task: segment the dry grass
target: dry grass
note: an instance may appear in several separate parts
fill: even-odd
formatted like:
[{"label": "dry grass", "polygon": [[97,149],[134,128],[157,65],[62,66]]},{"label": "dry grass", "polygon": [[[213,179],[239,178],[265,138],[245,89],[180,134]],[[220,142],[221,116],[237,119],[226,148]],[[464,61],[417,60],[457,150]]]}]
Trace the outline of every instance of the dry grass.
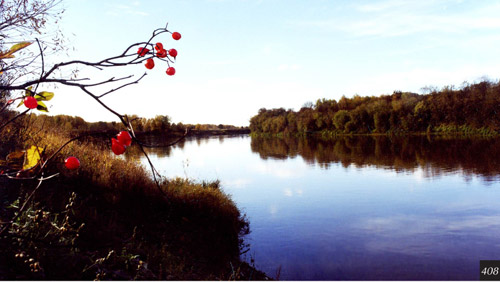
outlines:
[{"label": "dry grass", "polygon": [[[76,141],[65,147],[48,168],[47,173],[60,172],[61,176],[45,182],[35,197],[36,204],[55,214],[65,212],[64,201],[72,192],[77,195],[75,205],[71,208],[72,220],[77,224],[85,223],[74,242],[72,259],[61,261],[53,258],[49,260],[37,251],[34,255],[51,275],[43,277],[49,279],[162,279],[190,280],[211,279],[227,279],[234,276],[231,265],[243,265],[239,258],[243,235],[248,233],[248,223],[230,198],[219,188],[219,182],[208,183],[196,183],[186,179],[162,179],[159,191],[148,170],[137,162],[137,157],[132,154],[125,157],[113,155],[107,143]],[[69,137],[54,133],[46,132],[30,136],[25,146],[36,144],[50,154],[67,141]],[[81,167],[75,171],[68,171],[64,166],[64,158],[71,155],[80,159]],[[240,275],[246,279],[264,279],[264,275],[250,267],[245,267],[254,276]],[[26,274],[25,279],[37,278]]]}]

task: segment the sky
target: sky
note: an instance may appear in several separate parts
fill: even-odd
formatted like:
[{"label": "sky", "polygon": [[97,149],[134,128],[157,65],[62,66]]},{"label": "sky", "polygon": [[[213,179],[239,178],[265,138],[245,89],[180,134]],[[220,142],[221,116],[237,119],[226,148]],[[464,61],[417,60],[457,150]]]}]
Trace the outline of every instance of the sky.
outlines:
[{"label": "sky", "polygon": [[[139,84],[126,87],[104,98],[104,102],[120,113],[150,118],[156,115],[167,115],[175,122],[194,124],[198,123],[248,125],[250,119],[261,108],[282,108],[298,110],[307,102],[323,98],[339,100],[342,96],[377,96],[398,90],[423,93],[426,86],[441,88],[452,85],[459,87],[465,81],[472,83],[487,78],[497,81],[500,76],[500,1],[434,0],[405,1],[383,0],[376,1],[294,0],[119,0],[63,0],[65,11],[59,24],[67,38],[68,55],[52,56],[49,61],[56,62],[78,59],[93,61],[119,54],[131,44],[148,40],[153,30],[168,25],[169,30],[181,32],[182,40],[176,41],[166,34],[156,38],[168,48],[177,48],[176,74],[170,77],[164,73],[168,65],[158,62],[153,70],[147,70],[141,65],[130,66],[111,72],[80,68],[79,78],[105,79],[115,76],[148,74]],[[65,114],[81,116],[88,121],[117,121],[116,117],[78,89],[58,86],[55,98],[47,103],[52,114]]]}]

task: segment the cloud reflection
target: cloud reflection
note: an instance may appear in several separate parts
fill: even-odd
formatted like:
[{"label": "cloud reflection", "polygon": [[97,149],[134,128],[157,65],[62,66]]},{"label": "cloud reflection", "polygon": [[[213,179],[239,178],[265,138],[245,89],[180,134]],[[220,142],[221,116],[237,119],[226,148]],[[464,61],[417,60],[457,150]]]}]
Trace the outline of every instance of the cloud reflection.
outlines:
[{"label": "cloud reflection", "polygon": [[[411,255],[417,254],[422,255],[437,254],[435,253],[451,254],[455,253],[457,249],[466,248],[474,249],[474,245],[479,244],[474,238],[482,237],[481,243],[487,241],[496,242],[500,232],[500,215],[481,215],[459,216],[448,217],[444,216],[438,216],[430,215],[399,215],[384,217],[374,217],[365,219],[355,224],[355,228],[359,229],[366,234],[365,239],[365,247],[368,251],[375,252],[390,252]],[[488,229],[488,233],[483,231]],[[461,244],[461,248],[457,247]]]},{"label": "cloud reflection", "polygon": [[300,166],[290,166],[290,162],[285,163],[283,162],[263,162],[265,163],[260,163],[254,166],[254,170],[262,174],[269,175],[277,178],[286,179],[297,178],[303,176],[305,173],[305,165],[300,164]]}]

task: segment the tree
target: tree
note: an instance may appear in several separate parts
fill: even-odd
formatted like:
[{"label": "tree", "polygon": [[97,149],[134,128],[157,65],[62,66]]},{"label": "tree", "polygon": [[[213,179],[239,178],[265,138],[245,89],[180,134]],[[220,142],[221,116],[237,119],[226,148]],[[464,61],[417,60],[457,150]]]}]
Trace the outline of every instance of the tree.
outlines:
[{"label": "tree", "polygon": [[335,125],[336,129],[343,131],[346,123],[350,121],[350,116],[348,111],[344,110],[340,110],[334,115],[333,120],[333,124]]},{"label": "tree", "polygon": [[[71,86],[79,89],[84,93],[94,99],[97,103],[116,116],[126,130],[121,132],[116,139],[112,139],[112,151],[116,154],[121,154],[130,143],[125,144],[127,138],[135,142],[148,161],[159,192],[165,196],[164,192],[161,188],[158,180],[161,176],[155,168],[144,148],[153,146],[139,140],[135,134],[131,118],[114,110],[107,104],[103,102],[102,98],[133,84],[139,83],[148,73],[145,73],[138,77],[131,75],[92,82],[90,78],[58,77],[54,73],[75,66],[94,68],[99,70],[125,67],[155,60],[166,63],[169,69],[174,69],[170,66],[174,62],[161,45],[151,43],[163,34],[175,34],[166,27],[155,29],[147,41],[133,43],[122,52],[112,57],[106,58],[96,62],[90,62],[82,60],[74,60],[56,64],[49,68],[46,64],[45,57],[47,49],[43,42],[37,39],[34,45],[29,41],[23,41],[13,45],[7,50],[0,54],[2,73],[14,79],[7,81],[2,81],[0,88],[2,99],[11,93],[17,93],[18,97],[10,100],[0,108],[0,113],[5,114],[9,118],[0,120],[0,133],[17,120],[34,110],[47,112],[48,108],[44,103],[54,98],[54,93],[40,90],[48,84],[58,84]],[[91,134],[85,134],[71,138],[56,150],[42,158],[42,154],[45,150],[36,146],[36,142],[32,147],[33,154],[26,153],[23,167],[8,166],[0,171],[0,176],[23,181],[36,182],[36,186],[20,207],[14,218],[6,222],[2,222],[0,232],[2,236],[22,213],[26,207],[26,203],[30,201],[43,181],[59,175],[58,173],[47,176],[46,172],[48,167],[65,146]],[[19,6],[3,6],[7,1],[1,1],[2,7],[11,7],[12,10],[2,10],[2,24],[0,30],[12,32],[16,31],[22,35],[28,35],[22,26],[30,23],[33,30],[38,31],[46,22],[44,18],[51,6],[47,7],[41,2],[33,1],[15,1]],[[19,52],[31,45],[38,47],[37,54],[25,65],[19,64],[27,53]],[[61,118],[61,124],[69,130],[74,127],[82,125],[80,119]],[[27,106],[22,112],[12,112],[11,105],[17,100],[21,100],[17,107]],[[156,116],[162,126],[169,126],[169,118],[165,116]],[[175,141],[164,146],[171,146],[179,141],[187,135],[187,130],[182,137]],[[39,61],[40,68],[35,67],[35,60]],[[11,59],[20,54],[21,59],[17,60]],[[3,33],[2,38],[6,38],[9,34]],[[25,124],[24,128],[29,128],[30,124]],[[117,147],[121,148],[118,152]]]},{"label": "tree", "polygon": [[[39,46],[44,46],[45,56],[51,53],[60,52],[68,48],[64,43],[64,37],[57,24],[65,10],[57,8],[61,0],[0,0],[0,53],[5,55],[8,42],[22,42],[29,38],[37,39]],[[15,60],[5,60],[5,58],[0,59],[0,81],[2,85],[7,85],[20,80],[31,74],[34,75],[44,62],[38,63],[35,61],[43,54],[35,52],[20,52],[20,56],[16,56]],[[4,90],[1,95],[4,99],[8,98],[9,92]]]}]

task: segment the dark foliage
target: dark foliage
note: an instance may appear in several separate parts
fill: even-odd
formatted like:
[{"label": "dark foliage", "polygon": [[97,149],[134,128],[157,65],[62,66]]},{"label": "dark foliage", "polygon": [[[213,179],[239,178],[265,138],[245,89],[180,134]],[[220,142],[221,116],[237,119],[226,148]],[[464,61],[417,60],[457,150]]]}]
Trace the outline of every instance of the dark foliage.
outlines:
[{"label": "dark foliage", "polygon": [[500,84],[487,81],[464,86],[460,89],[446,87],[439,91],[434,91],[426,95],[396,91],[391,95],[383,95],[379,97],[363,97],[356,95],[352,98],[342,97],[339,101],[323,99],[317,101],[314,107],[303,107],[298,112],[281,108],[268,110],[263,108],[250,121],[250,128],[253,133],[288,134],[304,134],[319,131],[333,135],[340,134],[353,134],[388,133],[403,134],[417,132],[452,133],[493,135],[500,132]]}]

